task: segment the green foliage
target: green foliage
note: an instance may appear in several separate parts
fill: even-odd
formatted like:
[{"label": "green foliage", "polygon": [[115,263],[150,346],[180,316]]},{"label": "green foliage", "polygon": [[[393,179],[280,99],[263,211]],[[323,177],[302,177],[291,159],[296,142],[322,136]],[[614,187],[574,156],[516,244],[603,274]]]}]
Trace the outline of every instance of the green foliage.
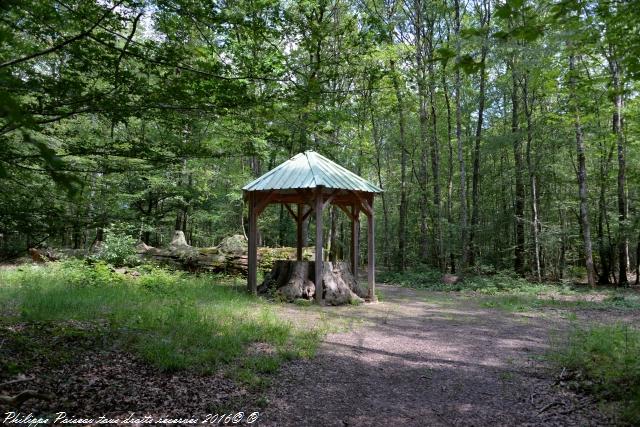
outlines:
[{"label": "green foliage", "polygon": [[412,288],[416,288],[438,290],[442,273],[436,270],[427,268],[418,268],[402,272],[386,271],[382,272],[377,275],[377,280],[381,282]]},{"label": "green foliage", "polygon": [[136,239],[123,230],[122,224],[114,224],[105,230],[106,234],[105,239],[96,256],[97,259],[104,261],[118,267],[126,265],[136,265],[139,261],[136,252],[135,243],[136,245]]},{"label": "green foliage", "polygon": [[576,387],[594,394],[603,400],[617,402],[616,410],[623,420],[631,425],[638,425],[640,421],[640,360],[638,356],[640,352],[640,330],[623,324],[603,326],[596,326],[585,329],[577,329],[571,334],[567,343],[557,343],[554,352],[550,354],[550,358],[557,364],[558,368],[567,369],[570,373],[568,378]]},{"label": "green foliage", "polygon": [[412,288],[451,292],[466,291],[489,295],[504,293],[519,293],[534,294],[551,289],[565,293],[571,290],[567,287],[533,283],[518,277],[507,271],[488,276],[467,276],[464,280],[457,283],[450,284],[442,282],[442,272],[424,267],[423,269],[411,270],[402,273],[390,272],[381,273],[379,277],[380,281]]},{"label": "green foliage", "polygon": [[[155,268],[140,268],[136,274],[115,273],[104,263],[89,264],[74,261],[0,272],[0,302],[11,309],[11,315],[22,321],[54,322],[72,320],[105,323],[121,344],[139,354],[146,360],[164,370],[191,369],[204,372],[209,372],[241,360],[251,343],[265,343],[273,347],[281,360],[312,355],[321,335],[321,330],[302,331],[278,317],[269,305],[233,288],[229,280],[218,276],[205,275],[194,277]],[[274,361],[250,364],[245,367],[256,374],[274,371]]]},{"label": "green foliage", "polygon": [[[0,32],[0,258],[11,258],[44,241],[50,246],[86,250],[108,224],[120,221],[130,233],[152,246],[165,246],[176,227],[183,230],[192,246],[214,246],[227,236],[242,235],[248,221],[241,186],[300,151],[313,148],[385,188],[384,204],[375,200],[378,262],[390,268],[399,257],[401,239],[409,267],[427,264],[440,272],[460,268],[462,233],[473,235],[474,264],[497,270],[513,269],[515,230],[513,183],[516,174],[535,178],[540,244],[547,279],[559,281],[567,275],[582,277],[583,258],[573,163],[575,137],[573,104],[579,108],[586,148],[592,240],[599,272],[624,233],[632,249],[637,242],[639,163],[639,79],[638,1],[585,3],[581,1],[538,2],[477,0],[463,7],[457,31],[455,2],[382,2],[370,0],[222,2],[211,8],[189,0],[162,2],[126,0],[117,4],[83,1],[63,5],[53,0],[3,1]],[[628,221],[619,221],[613,201],[617,191],[616,137],[611,133],[614,94],[623,94],[624,152],[626,156]],[[285,210],[269,206],[260,217],[261,241],[266,246],[295,246],[295,225]],[[115,266],[132,263],[123,235],[102,258]],[[341,258],[348,258],[349,219],[339,212],[336,227]],[[463,138],[460,155],[468,175],[467,203],[462,198],[461,166],[454,145],[458,128]],[[524,265],[533,271],[534,239],[526,231]],[[525,178],[524,217],[531,221],[533,189]],[[437,283],[427,271],[405,282]],[[402,190],[407,189],[406,217],[398,212]],[[477,221],[461,222],[464,203]],[[577,61],[574,73],[566,69],[570,55]],[[482,98],[484,123],[477,122]],[[472,188],[481,190],[476,204]],[[520,150],[522,159],[516,166],[515,154]],[[399,224],[407,225],[399,240]],[[611,74],[618,67],[618,85]],[[417,21],[422,23],[421,33],[415,33]]]},{"label": "green foliage", "polygon": [[504,311],[519,312],[545,308],[569,309],[578,308],[596,310],[640,310],[640,296],[636,292],[603,288],[593,289],[583,286],[571,286],[564,283],[542,283],[532,282],[508,272],[501,272],[491,275],[483,275],[469,276],[464,280],[454,284],[443,283],[441,272],[426,269],[409,271],[402,273],[386,272],[379,275],[381,281],[388,283],[411,288],[445,292],[458,292],[474,295],[483,307],[499,309]]}]

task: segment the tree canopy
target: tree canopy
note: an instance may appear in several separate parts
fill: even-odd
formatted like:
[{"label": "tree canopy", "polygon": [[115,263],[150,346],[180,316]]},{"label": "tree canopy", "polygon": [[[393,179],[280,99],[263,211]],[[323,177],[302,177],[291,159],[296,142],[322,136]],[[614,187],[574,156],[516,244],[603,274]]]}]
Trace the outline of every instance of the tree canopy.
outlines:
[{"label": "tree canopy", "polygon": [[[638,89],[640,74],[640,1],[504,0],[441,1],[405,0],[241,0],[237,1],[137,0],[102,1],[8,0],[0,4],[0,229],[3,258],[42,243],[83,248],[102,238],[103,230],[116,222],[147,245],[163,245],[175,229],[183,230],[191,245],[212,246],[229,234],[242,234],[247,223],[241,185],[301,151],[312,148],[379,185],[386,192],[376,205],[379,264],[402,270],[419,265],[454,272],[510,269],[525,277],[559,279],[568,274],[603,283],[625,283],[637,266],[640,253],[640,141]],[[263,245],[293,245],[296,230],[283,207],[269,208],[261,218]],[[347,254],[348,219],[341,212],[328,212],[331,251]]]}]

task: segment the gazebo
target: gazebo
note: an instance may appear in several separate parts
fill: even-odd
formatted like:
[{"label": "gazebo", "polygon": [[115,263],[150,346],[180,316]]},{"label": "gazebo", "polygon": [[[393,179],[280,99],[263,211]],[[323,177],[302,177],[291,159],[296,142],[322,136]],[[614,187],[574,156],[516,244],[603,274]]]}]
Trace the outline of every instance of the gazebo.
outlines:
[{"label": "gazebo", "polygon": [[303,222],[315,212],[316,226],[315,259],[315,298],[318,303],[322,303],[323,251],[323,210],[330,204],[337,206],[351,219],[351,257],[350,262],[353,275],[357,280],[358,270],[359,238],[358,234],[360,213],[364,212],[368,222],[368,299],[375,302],[375,262],[374,217],[373,203],[375,195],[382,192],[380,188],[314,151],[306,151],[296,155],[242,188],[249,207],[248,240],[248,291],[257,295],[257,220],[259,216],[269,204],[279,203],[284,205],[297,224],[297,243],[296,260],[302,261]]}]

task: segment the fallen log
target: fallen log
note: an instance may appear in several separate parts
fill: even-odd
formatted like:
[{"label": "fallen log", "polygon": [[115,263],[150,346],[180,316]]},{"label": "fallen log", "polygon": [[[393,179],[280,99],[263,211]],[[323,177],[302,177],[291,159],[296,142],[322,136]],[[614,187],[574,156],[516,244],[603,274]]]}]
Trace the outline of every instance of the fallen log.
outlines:
[{"label": "fallen log", "polygon": [[[170,245],[166,248],[157,248],[141,243],[136,247],[138,255],[145,260],[153,261],[176,268],[194,272],[209,272],[246,275],[248,270],[248,262],[246,240],[243,236],[232,236],[223,240],[218,246],[205,248],[194,247],[187,244],[182,231],[176,231]],[[296,248],[285,247],[283,248],[258,248],[258,267],[264,271],[269,270],[275,260],[290,259],[296,259]],[[305,248],[303,252],[304,257],[308,259],[313,252],[313,248]]]},{"label": "fallen log", "polygon": [[[315,296],[315,261],[308,261],[279,260],[274,262],[270,271],[266,274],[263,282],[258,288],[258,293],[275,295],[288,301],[294,301],[298,299],[312,300]],[[322,280],[323,298],[326,304],[333,305],[339,305],[353,303],[361,303],[366,295],[366,289],[360,286],[353,276],[347,263],[343,262],[325,262]]]}]

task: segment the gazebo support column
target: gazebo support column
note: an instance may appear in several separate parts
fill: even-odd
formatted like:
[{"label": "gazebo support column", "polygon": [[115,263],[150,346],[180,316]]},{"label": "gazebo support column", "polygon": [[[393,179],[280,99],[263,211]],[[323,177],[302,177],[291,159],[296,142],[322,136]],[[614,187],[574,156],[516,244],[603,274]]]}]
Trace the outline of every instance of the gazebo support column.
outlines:
[{"label": "gazebo support column", "polygon": [[359,232],[360,228],[359,219],[359,211],[358,206],[354,205],[352,208],[351,236],[351,263],[352,273],[356,281],[358,280],[358,273],[359,251]]},{"label": "gazebo support column", "polygon": [[299,203],[297,205],[297,215],[296,219],[297,227],[297,234],[296,257],[297,261],[302,261],[303,255],[302,257],[303,247],[302,242],[303,238],[302,233],[303,235],[303,220],[304,222],[303,213],[303,205]]},{"label": "gazebo support column", "polygon": [[249,214],[248,257],[248,290],[252,295],[257,295],[257,210],[256,197],[255,193],[249,193]]},{"label": "gazebo support column", "polygon": [[[371,206],[370,210],[367,214],[368,224],[368,290],[368,298],[370,302],[377,302],[377,297],[375,293],[375,235],[374,212]],[[370,204],[372,206],[372,199]]]},{"label": "gazebo support column", "polygon": [[323,262],[323,207],[324,203],[321,189],[318,189],[315,202],[316,226],[315,258],[315,299],[318,304],[322,302]]}]

